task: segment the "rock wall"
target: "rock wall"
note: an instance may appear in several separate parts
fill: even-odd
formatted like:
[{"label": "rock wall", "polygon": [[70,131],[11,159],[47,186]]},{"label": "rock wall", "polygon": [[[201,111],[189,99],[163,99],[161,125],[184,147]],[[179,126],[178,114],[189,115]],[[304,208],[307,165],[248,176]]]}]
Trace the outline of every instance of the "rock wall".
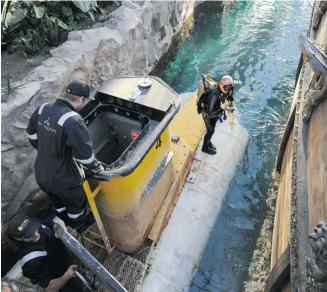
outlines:
[{"label": "rock wall", "polygon": [[3,222],[17,211],[23,201],[30,200],[41,194],[34,178],[34,164],[36,152],[29,144],[25,131],[31,113],[40,105],[56,97],[71,78],[73,72],[82,70],[89,78],[92,88],[98,87],[105,80],[115,76],[148,74],[162,55],[167,52],[173,38],[180,30],[186,19],[193,13],[194,5],[194,0],[186,1],[151,1],[129,2],[123,1],[121,6],[111,14],[111,18],[105,23],[95,25],[92,29],[69,33],[68,40],[59,47],[51,50],[51,57],[27,75],[15,91],[2,106],[2,147],[1,151],[2,157],[2,216]]}]

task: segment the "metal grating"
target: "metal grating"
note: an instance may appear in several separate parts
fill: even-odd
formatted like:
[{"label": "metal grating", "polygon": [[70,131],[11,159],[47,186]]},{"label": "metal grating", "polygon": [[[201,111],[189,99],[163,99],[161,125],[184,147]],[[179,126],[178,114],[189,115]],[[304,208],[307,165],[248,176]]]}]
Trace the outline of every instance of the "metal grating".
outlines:
[{"label": "metal grating", "polygon": [[[104,245],[92,229],[91,233],[87,231],[83,234],[84,240],[72,229],[68,228],[70,233],[104,266],[129,292],[134,292],[138,291],[145,275],[146,271],[147,271],[149,255],[153,246],[150,240],[146,242],[144,248],[138,253],[132,256],[123,253],[115,249],[109,256],[104,248],[99,247],[99,245]],[[37,291],[41,291],[39,287],[32,284],[28,279],[21,275],[20,277],[15,280],[21,292],[28,288],[33,288]],[[95,285],[95,291],[100,292],[107,292],[108,290],[96,278]],[[87,275],[92,279],[91,273],[88,272]],[[95,244],[89,241],[89,237]]]},{"label": "metal grating", "polygon": [[15,283],[17,286],[19,290],[17,291],[27,291],[40,292],[45,290],[38,285],[33,285],[29,279],[25,277],[21,274],[18,278],[15,279]]},{"label": "metal grating", "polygon": [[[99,237],[98,231],[95,225],[86,231],[83,235],[84,240],[73,231],[75,230],[70,230],[70,233],[77,238],[80,242],[106,269],[110,273],[130,292],[137,292],[148,267],[148,256],[152,248],[152,241],[145,242],[144,248],[139,252],[132,256],[121,252],[115,249],[109,256],[104,248],[99,247],[99,244],[103,245],[102,241]],[[96,291],[108,291],[100,282],[96,281]],[[87,239],[90,239],[94,242],[91,242]]]},{"label": "metal grating", "polygon": [[[125,254],[116,250],[109,255],[108,255],[106,251],[102,249],[87,242],[85,246],[92,255],[114,276],[128,291],[132,292],[136,291],[145,273],[147,268],[147,264],[131,256]],[[106,287],[103,287],[101,283],[97,281],[96,284],[96,291],[107,291]]]}]

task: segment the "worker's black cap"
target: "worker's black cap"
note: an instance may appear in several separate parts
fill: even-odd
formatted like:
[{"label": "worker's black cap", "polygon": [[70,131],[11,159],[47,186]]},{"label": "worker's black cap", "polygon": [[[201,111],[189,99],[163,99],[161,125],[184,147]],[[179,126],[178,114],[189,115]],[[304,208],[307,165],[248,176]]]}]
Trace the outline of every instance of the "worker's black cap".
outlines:
[{"label": "worker's black cap", "polygon": [[34,236],[35,232],[37,231],[40,225],[40,224],[37,220],[27,217],[29,216],[23,215],[16,215],[9,223],[9,225],[7,230],[8,234],[15,238],[23,239],[28,239]]},{"label": "worker's black cap", "polygon": [[77,96],[89,98],[89,87],[87,84],[80,81],[74,80],[68,85],[66,89],[66,93]]}]

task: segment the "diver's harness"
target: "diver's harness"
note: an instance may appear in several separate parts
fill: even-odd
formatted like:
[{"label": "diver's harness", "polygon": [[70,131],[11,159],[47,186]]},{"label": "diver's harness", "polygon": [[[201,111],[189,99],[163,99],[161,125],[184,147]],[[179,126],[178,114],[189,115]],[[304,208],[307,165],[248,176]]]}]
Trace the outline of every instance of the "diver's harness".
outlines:
[{"label": "diver's harness", "polygon": [[[201,81],[198,87],[197,111],[199,115],[200,114],[202,113],[203,117],[212,118],[217,118],[220,122],[221,123],[228,118],[227,117],[225,110],[220,107],[218,110],[211,114],[206,113],[205,109],[207,106],[204,101],[204,98],[208,96],[213,90],[216,90],[217,85],[218,87],[218,82],[208,74],[205,74],[201,75]],[[228,96],[232,96],[233,92],[230,92]]]}]

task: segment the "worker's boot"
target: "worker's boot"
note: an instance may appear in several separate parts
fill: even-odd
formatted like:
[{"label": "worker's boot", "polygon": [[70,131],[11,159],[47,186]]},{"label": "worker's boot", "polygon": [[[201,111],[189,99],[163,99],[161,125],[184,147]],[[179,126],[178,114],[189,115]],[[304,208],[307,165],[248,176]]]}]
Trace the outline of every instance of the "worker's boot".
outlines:
[{"label": "worker's boot", "polygon": [[92,211],[85,216],[85,217],[80,223],[80,224],[73,227],[78,233],[82,233],[90,226],[95,223],[95,220]]},{"label": "worker's boot", "polygon": [[202,148],[202,152],[206,153],[210,155],[214,155],[216,154],[216,150],[213,149],[208,146],[205,146],[205,144]]},{"label": "worker's boot", "polygon": [[216,147],[211,143],[213,142],[209,142],[208,147],[216,151]]},{"label": "worker's boot", "polygon": [[69,221],[69,219],[66,213],[67,212],[59,212],[55,211],[55,216],[59,217],[59,218],[65,222]]}]

